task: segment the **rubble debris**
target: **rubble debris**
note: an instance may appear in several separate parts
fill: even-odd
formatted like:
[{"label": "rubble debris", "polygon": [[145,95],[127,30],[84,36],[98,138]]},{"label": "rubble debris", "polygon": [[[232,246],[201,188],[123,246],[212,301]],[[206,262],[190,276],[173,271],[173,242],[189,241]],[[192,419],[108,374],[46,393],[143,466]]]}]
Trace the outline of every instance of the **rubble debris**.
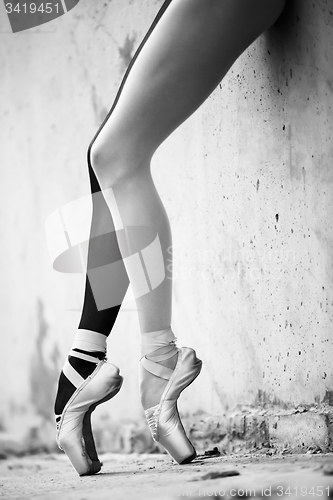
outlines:
[{"label": "rubble debris", "polygon": [[221,452],[217,449],[219,448],[215,447],[214,448],[210,450],[206,450],[204,453],[204,456],[220,456],[221,454]]},{"label": "rubble debris", "polygon": [[206,480],[222,478],[226,477],[237,476],[241,474],[237,471],[233,470],[228,470],[224,471],[213,471],[206,474],[197,479],[198,478],[191,480],[193,481]]}]

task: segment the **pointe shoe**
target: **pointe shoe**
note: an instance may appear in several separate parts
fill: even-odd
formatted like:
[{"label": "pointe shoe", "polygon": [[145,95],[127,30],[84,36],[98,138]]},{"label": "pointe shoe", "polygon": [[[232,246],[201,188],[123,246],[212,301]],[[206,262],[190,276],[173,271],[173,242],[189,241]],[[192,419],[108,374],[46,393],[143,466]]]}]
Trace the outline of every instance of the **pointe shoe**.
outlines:
[{"label": "pointe shoe", "polygon": [[160,403],[146,410],[145,415],[154,441],[159,442],[166,450],[173,459],[179,464],[185,464],[191,462],[196,456],[196,451],[192,444],[187,437],[179,416],[177,405],[177,401],[182,391],[192,383],[200,373],[202,366],[202,361],[197,358],[194,349],[184,347],[179,349],[177,364],[161,397]]},{"label": "pointe shoe", "polygon": [[[101,464],[98,458],[91,427],[91,414],[98,405],[110,399],[116,395],[121,387],[123,380],[119,373],[118,367],[103,360],[97,364],[96,368],[92,374],[83,380],[67,403],[62,413],[58,418],[56,440],[59,448],[65,452],[78,474],[82,476],[95,474],[101,470]],[[70,369],[67,364],[68,371]]]}]

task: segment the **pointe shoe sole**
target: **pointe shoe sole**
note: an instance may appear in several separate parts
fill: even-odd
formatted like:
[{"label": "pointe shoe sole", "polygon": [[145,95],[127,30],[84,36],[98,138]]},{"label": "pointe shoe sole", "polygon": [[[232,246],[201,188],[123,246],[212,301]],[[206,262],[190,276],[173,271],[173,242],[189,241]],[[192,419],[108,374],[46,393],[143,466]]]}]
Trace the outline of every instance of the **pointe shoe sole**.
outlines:
[{"label": "pointe shoe sole", "polygon": [[109,400],[118,393],[122,385],[123,379],[119,374],[119,369],[112,364],[101,361],[94,371],[74,393],[65,407],[60,420],[58,427],[56,439],[59,448],[65,452],[76,471],[81,476],[96,474],[101,470],[101,464],[98,457],[92,432],[91,423],[91,415],[97,406]]}]

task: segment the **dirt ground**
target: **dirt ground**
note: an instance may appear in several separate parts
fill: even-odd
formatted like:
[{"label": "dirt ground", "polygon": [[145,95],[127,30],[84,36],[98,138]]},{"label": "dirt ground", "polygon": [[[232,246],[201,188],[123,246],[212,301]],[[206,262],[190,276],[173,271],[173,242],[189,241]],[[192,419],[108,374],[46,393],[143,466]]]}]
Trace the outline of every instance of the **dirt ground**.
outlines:
[{"label": "dirt ground", "polygon": [[109,454],[102,455],[103,469],[98,475],[79,478],[64,454],[38,455],[19,458],[11,458],[0,461],[0,499],[86,500],[161,499],[173,499],[185,497],[197,500],[205,497],[224,498],[253,498],[294,499],[333,498],[333,454],[279,455],[252,454],[213,456],[200,456],[191,464],[180,466],[172,462],[168,455],[146,455],[133,454],[129,455]]}]

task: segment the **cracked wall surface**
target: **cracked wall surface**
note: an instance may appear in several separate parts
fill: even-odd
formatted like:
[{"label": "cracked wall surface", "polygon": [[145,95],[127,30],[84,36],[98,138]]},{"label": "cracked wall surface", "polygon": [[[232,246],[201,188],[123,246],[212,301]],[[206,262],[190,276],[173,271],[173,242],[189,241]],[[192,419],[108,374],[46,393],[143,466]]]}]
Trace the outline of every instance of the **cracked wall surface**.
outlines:
[{"label": "cracked wall surface", "polygon": [[[174,252],[173,327],[180,345],[192,345],[204,363],[203,372],[194,385],[185,392],[179,405],[183,413],[220,415],[245,405],[256,408],[269,405],[284,410],[298,405],[333,404],[332,360],[333,258],[333,140],[333,12],[329,1],[290,0],[278,22],[246,50],[205,103],[157,150],[152,167],[153,176],[172,223]],[[1,232],[2,262],[0,362],[0,432],[12,439],[44,442],[54,440],[52,406],[58,375],[73,339],[80,316],[84,286],[83,275],[56,273],[52,268],[45,239],[44,222],[52,211],[90,192],[85,153],[90,141],[106,116],[128,64],[162,2],[153,0],[119,0],[90,2],[83,0],[66,15],[44,26],[15,35],[10,32],[1,4],[1,93],[0,112],[3,124],[1,138]],[[99,429],[107,429],[110,435],[123,424],[123,437],[117,439],[119,450],[130,438],[133,426],[144,423],[138,393],[139,327],[135,311],[127,304],[119,316],[109,342],[109,359],[120,366],[126,382],[115,400],[96,410]]]}]

